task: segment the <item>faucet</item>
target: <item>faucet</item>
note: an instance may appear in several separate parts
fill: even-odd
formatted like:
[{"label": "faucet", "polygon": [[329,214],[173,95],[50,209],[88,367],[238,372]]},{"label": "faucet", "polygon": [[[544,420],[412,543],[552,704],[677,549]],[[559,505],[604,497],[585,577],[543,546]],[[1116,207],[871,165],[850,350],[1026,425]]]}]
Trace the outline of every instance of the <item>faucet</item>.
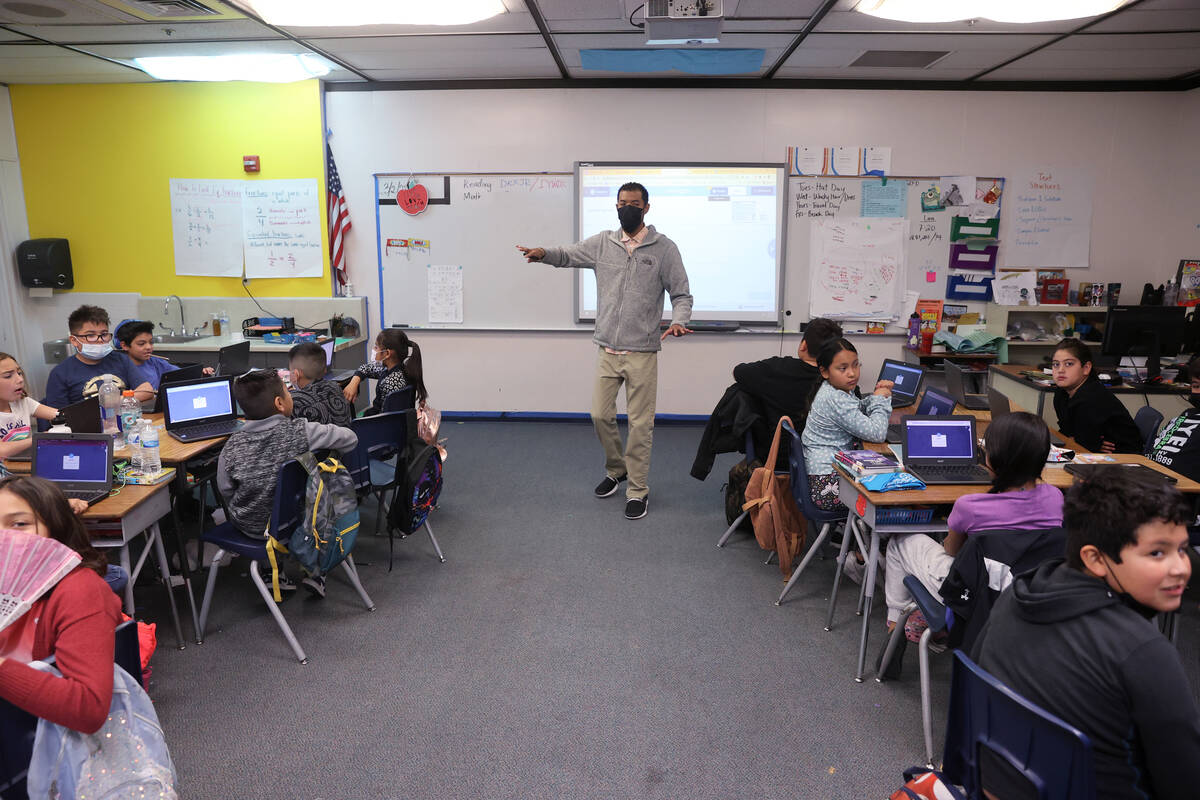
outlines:
[{"label": "faucet", "polygon": [[184,318],[184,312],[181,298],[177,295],[169,295],[164,300],[163,314],[166,315],[169,307],[170,300],[173,298],[178,302],[181,323],[180,328],[180,333],[181,335],[186,333],[186,326]]},{"label": "faucet", "polygon": [[194,327],[192,331],[192,336],[197,338],[200,336],[200,332],[207,329],[209,325],[209,321],[206,320],[202,325]]}]

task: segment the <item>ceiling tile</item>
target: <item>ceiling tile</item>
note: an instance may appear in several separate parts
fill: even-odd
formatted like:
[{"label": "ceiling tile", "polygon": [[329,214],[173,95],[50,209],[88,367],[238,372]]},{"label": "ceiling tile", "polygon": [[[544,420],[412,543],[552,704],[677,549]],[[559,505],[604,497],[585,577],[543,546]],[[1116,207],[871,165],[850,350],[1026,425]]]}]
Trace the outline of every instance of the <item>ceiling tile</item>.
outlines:
[{"label": "ceiling tile", "polygon": [[131,17],[103,4],[84,2],[73,0],[27,0],[28,5],[46,9],[46,14],[34,14],[24,13],[0,6],[0,23],[7,24],[21,23],[54,25],[59,24],[100,24],[131,20]]},{"label": "ceiling tile", "polygon": [[270,39],[283,39],[280,35],[255,21],[246,19],[223,21],[197,22],[141,22],[118,25],[105,25],[83,26],[13,25],[14,29],[57,42],[76,44],[108,42],[145,41],[214,40],[229,38]]},{"label": "ceiling tile", "polygon": [[451,68],[416,66],[404,69],[373,69],[364,71],[375,81],[440,81],[494,79],[498,81],[541,78],[556,79],[562,77],[552,59],[547,55],[544,64],[528,64],[508,67],[502,71],[489,64],[462,65]]},{"label": "ceiling tile", "polygon": [[812,34],[806,38],[785,64],[785,68],[792,67],[817,66],[824,67],[847,66],[862,53],[871,50],[950,51],[948,55],[932,66],[930,70],[972,70],[976,72],[993,66],[1052,39],[1045,36],[1015,36],[976,34],[925,34],[905,35],[882,33],[878,34]]},{"label": "ceiling tile", "polygon": [[534,47],[545,49],[545,43],[541,36],[532,34],[492,35],[485,34],[476,36],[456,35],[434,36],[406,36],[321,39],[313,38],[304,40],[315,46],[334,54],[350,57],[362,54],[378,54],[438,51],[477,51],[482,50],[495,51],[516,50]]},{"label": "ceiling tile", "polygon": [[139,82],[150,78],[138,70],[120,66],[95,58],[50,46],[0,46],[0,82],[20,84],[25,83],[50,83]]},{"label": "ceiling tile", "polygon": [[1089,28],[1089,32],[1103,32],[1108,33],[1142,31],[1187,30],[1200,30],[1200,3],[1196,0],[1147,0],[1133,8],[1123,11]]},{"label": "ceiling tile", "polygon": [[739,18],[758,17],[801,19],[806,20],[814,14],[823,4],[823,0],[738,0],[736,7],[731,13],[728,7],[732,5],[731,0],[726,0],[726,16]]},{"label": "ceiling tile", "polygon": [[783,67],[776,73],[775,78],[827,80],[868,80],[891,81],[932,81],[936,80],[955,81],[968,78],[978,70],[965,69],[914,69],[834,68],[822,68],[815,66],[802,66],[800,67]]},{"label": "ceiling tile", "polygon": [[[633,35],[603,34],[573,34],[555,35],[555,41],[561,50],[599,48],[633,49],[646,47],[644,37],[640,33]],[[756,48],[785,48],[790,45],[794,37],[785,33],[759,34],[745,34],[727,33],[721,35],[719,43],[694,46],[682,46],[672,49]]]},{"label": "ceiling tile", "polygon": [[437,72],[450,79],[469,77],[490,77],[499,78],[525,76],[531,72],[546,72],[559,78],[556,66],[548,50],[543,47],[507,50],[500,59],[494,50],[457,50],[385,51],[363,52],[346,55],[332,53],[356,68],[368,73],[391,70]]},{"label": "ceiling tile", "polygon": [[928,33],[1010,33],[1028,35],[1070,32],[1082,23],[1078,20],[1064,20],[1030,25],[993,22],[989,20],[964,21],[945,23],[907,23],[884,19],[853,11],[831,11],[821,21],[816,30],[823,33],[842,31],[888,31],[905,34]]},{"label": "ceiling tile", "polygon": [[185,43],[131,43],[88,46],[87,50],[107,57],[128,60],[136,57],[187,56],[211,56],[233,54],[266,53],[279,54],[299,54],[311,52],[300,44],[284,39],[270,41],[251,42],[239,41],[216,41]]},{"label": "ceiling tile", "polygon": [[[412,34],[475,33],[500,33],[523,32],[538,33],[538,28],[532,17],[521,3],[520,10],[499,14],[491,18],[467,25],[442,26],[430,25],[395,25],[308,27],[290,26],[282,29],[299,38],[326,38],[347,36],[352,37],[368,34],[381,35]],[[512,9],[512,0],[506,0]]]},{"label": "ceiling tile", "polygon": [[621,0],[538,0],[538,6],[548,23],[561,20],[582,20],[610,22],[616,20],[625,20],[629,12]]},{"label": "ceiling tile", "polygon": [[1071,37],[1027,56],[986,76],[993,79],[1017,79],[1012,76],[1032,71],[1043,75],[1056,71],[1073,74],[1090,70],[1107,73],[1115,71],[1128,74],[1131,79],[1164,78],[1200,68],[1200,34],[1160,34],[1129,37],[1110,36],[1079,36]]}]

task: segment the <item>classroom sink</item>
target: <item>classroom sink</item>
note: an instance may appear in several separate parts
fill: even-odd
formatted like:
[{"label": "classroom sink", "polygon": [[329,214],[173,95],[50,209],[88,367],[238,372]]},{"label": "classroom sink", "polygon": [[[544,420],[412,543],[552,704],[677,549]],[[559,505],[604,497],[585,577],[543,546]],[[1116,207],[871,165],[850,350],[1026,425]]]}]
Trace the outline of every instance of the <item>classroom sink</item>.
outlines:
[{"label": "classroom sink", "polygon": [[206,335],[174,334],[160,334],[154,336],[152,342],[159,344],[172,344],[193,342],[203,338],[211,338]]}]

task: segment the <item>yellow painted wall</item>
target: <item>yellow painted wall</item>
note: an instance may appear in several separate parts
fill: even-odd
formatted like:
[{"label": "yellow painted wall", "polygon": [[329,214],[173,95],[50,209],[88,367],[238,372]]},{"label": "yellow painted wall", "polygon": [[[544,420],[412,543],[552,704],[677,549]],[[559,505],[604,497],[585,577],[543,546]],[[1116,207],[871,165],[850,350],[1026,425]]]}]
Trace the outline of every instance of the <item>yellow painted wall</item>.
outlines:
[{"label": "yellow painted wall", "polygon": [[[148,295],[215,296],[244,295],[239,278],[175,276],[168,179],[277,179],[316,178],[325,189],[320,86],[316,80],[290,84],[218,83],[168,83],[101,85],[11,86],[10,91],[31,237],[63,237],[69,239],[77,291],[137,292]],[[258,295],[322,297],[331,295],[325,212],[321,209],[324,273],[322,278],[255,279],[249,289]],[[263,170],[255,176],[242,172],[242,155],[260,155]]]}]

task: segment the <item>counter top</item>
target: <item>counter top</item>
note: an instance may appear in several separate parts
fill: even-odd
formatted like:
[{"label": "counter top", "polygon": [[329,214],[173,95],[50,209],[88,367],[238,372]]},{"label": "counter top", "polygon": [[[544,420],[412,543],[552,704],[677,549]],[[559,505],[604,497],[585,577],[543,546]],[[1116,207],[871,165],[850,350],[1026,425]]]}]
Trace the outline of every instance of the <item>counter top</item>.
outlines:
[{"label": "counter top", "polygon": [[[1190,384],[1162,383],[1136,386],[1128,384],[1123,384],[1107,387],[1116,394],[1126,393],[1176,395],[1183,395],[1190,392]],[[1023,371],[1035,371],[1034,367],[1026,365],[1006,364],[990,366],[991,371],[1003,374],[1028,386],[1044,392],[1052,392],[1056,388],[1048,374],[1045,381],[1036,381],[1022,374]]]},{"label": "counter top", "polygon": [[[250,341],[250,352],[287,352],[294,345],[287,343],[270,343],[256,337],[246,338],[239,331],[234,333],[224,333],[219,336],[205,336],[190,342],[155,342],[155,352],[215,352],[224,347]],[[353,347],[366,341],[366,337],[361,335],[353,338],[338,338],[334,348],[335,352]],[[317,340],[319,344],[323,339],[319,336]]]}]

